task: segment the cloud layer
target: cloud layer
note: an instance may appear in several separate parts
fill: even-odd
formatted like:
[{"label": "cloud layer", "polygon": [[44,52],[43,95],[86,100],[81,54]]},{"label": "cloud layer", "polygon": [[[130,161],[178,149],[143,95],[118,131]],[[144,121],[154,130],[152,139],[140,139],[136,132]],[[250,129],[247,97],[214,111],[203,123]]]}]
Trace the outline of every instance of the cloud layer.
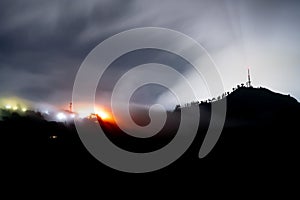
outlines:
[{"label": "cloud layer", "polygon": [[[70,101],[74,79],[79,66],[87,54],[100,42],[112,35],[131,28],[147,26],[158,26],[178,30],[192,37],[204,46],[215,61],[217,65],[224,82],[225,89],[229,90],[235,85],[246,81],[246,67],[250,64],[254,85],[259,86],[261,85],[285,93],[289,93],[300,99],[300,92],[298,75],[300,71],[299,60],[299,37],[300,25],[297,21],[300,17],[300,3],[296,1],[248,1],[220,0],[212,1],[208,0],[192,1],[160,1],[132,0],[128,1],[118,0],[88,0],[84,1],[76,0],[56,0],[50,1],[42,0],[38,1],[32,0],[25,1],[19,0],[1,0],[0,8],[0,96],[8,95],[19,96],[33,101],[44,102],[60,105]],[[115,65],[108,79],[115,77],[114,71],[119,72],[127,68],[122,65]],[[137,94],[137,102],[142,102],[142,96],[150,96]],[[182,70],[189,77],[193,77],[190,70]],[[180,83],[174,83],[174,87],[180,87]],[[108,89],[111,82],[107,80]],[[168,101],[163,98],[158,98],[162,101]]]}]

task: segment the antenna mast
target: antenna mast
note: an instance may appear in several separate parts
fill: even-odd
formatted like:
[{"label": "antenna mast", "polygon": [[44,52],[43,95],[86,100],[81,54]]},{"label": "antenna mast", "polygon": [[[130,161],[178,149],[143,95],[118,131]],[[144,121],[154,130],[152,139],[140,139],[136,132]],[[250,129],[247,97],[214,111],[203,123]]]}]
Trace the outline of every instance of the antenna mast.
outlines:
[{"label": "antenna mast", "polygon": [[72,112],[72,102],[70,102],[69,105],[69,111]]},{"label": "antenna mast", "polygon": [[251,83],[250,70],[248,67],[248,80],[247,85],[248,87],[252,87]]}]

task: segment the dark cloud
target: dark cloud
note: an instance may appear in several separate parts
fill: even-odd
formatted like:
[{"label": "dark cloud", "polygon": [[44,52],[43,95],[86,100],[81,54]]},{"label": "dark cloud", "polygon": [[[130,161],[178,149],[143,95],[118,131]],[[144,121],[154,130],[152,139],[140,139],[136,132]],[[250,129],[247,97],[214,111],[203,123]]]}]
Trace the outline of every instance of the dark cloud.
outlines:
[{"label": "dark cloud", "polygon": [[[99,26],[102,28],[121,16],[130,4],[130,1],[113,1],[113,4],[108,1],[36,1],[32,0],[26,1],[7,1],[0,1],[0,71],[1,69],[0,79],[2,83],[0,89],[1,94],[15,93],[17,95],[35,100],[50,101],[52,95],[66,92],[69,96],[71,90],[76,73],[83,59],[88,53],[97,43],[88,42],[84,43],[78,43],[79,39],[84,31],[89,28],[95,26]],[[101,41],[107,37],[107,33],[103,32],[99,32],[98,40]],[[61,99],[66,98],[66,95],[61,95]]]},{"label": "dark cloud", "polygon": [[[81,63],[87,54],[100,42],[112,35],[130,28],[145,26],[160,26],[180,31],[192,37],[205,46],[215,60],[223,77],[226,90],[244,80],[245,73],[243,67],[247,64],[253,65],[254,82],[281,91],[294,94],[300,99],[300,90],[294,85],[298,83],[299,65],[299,54],[300,50],[298,46],[300,26],[298,22],[300,7],[298,1],[244,1],[224,0],[172,1],[100,0],[54,0],[50,1],[42,0],[38,1],[34,0],[1,0],[0,8],[0,95],[6,95],[10,94],[39,101],[45,101],[55,104],[70,100],[74,78]],[[119,73],[126,69],[124,59],[121,64],[116,63],[114,70]],[[281,78],[278,84],[278,76],[285,73],[290,75],[286,78]],[[113,79],[117,77],[113,71],[107,79]],[[139,55],[140,60],[152,58]],[[171,65],[181,64],[178,60]],[[127,66],[135,63],[128,61]],[[151,57],[159,58],[159,54]],[[285,68],[279,67],[286,63]],[[269,70],[274,71],[270,76]],[[292,84],[286,83],[288,79]],[[112,84],[111,80],[106,82]]]},{"label": "dark cloud", "polygon": [[51,88],[47,87],[33,86],[29,86],[31,87],[26,87],[19,89],[18,93],[20,94],[26,98],[30,100],[39,101],[47,99],[52,95],[53,95],[53,92]]}]

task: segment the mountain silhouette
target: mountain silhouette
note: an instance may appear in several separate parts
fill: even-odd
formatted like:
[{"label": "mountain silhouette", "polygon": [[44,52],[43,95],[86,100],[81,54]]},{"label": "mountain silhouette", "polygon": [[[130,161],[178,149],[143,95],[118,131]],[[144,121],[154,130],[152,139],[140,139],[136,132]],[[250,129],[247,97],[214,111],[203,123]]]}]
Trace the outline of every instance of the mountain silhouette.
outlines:
[{"label": "mountain silhouette", "polygon": [[[254,153],[257,159],[262,157],[266,153],[271,153],[267,158],[279,156],[279,152],[288,154],[282,157],[283,158],[289,156],[289,154],[296,151],[288,153],[288,149],[298,146],[294,143],[299,131],[298,123],[300,122],[299,118],[300,105],[297,100],[288,95],[284,95],[276,93],[264,88],[241,87],[234,91],[226,97],[227,105],[226,119],[221,137],[218,143],[225,146],[221,148],[223,152],[229,150],[231,155],[237,155],[241,154],[245,155],[254,156]],[[209,105],[205,107],[211,107]]]},{"label": "mountain silhouette", "polygon": [[[202,103],[196,106],[200,108],[201,118],[199,122],[199,129],[195,139],[189,149],[176,161],[167,167],[156,172],[150,173],[149,177],[153,175],[159,176],[163,174],[178,176],[182,175],[203,178],[215,175],[229,175],[239,177],[240,172],[247,171],[247,176],[251,178],[255,177],[262,173],[266,176],[273,176],[274,171],[278,171],[276,176],[292,175],[298,172],[299,166],[297,160],[299,156],[299,139],[300,105],[292,96],[275,93],[264,88],[241,87],[226,96],[227,106],[226,119],[222,133],[216,145],[205,158],[199,159],[198,154],[210,121],[211,105],[225,99],[209,103]],[[81,176],[80,172],[89,173],[102,178],[112,175],[123,176],[130,176],[112,169],[97,161],[93,156],[88,153],[78,136],[74,124],[68,124],[46,121],[40,113],[28,111],[22,116],[17,113],[11,113],[5,110],[1,110],[2,119],[0,123],[1,135],[2,163],[7,163],[7,171],[13,170],[15,174],[34,174],[35,170],[42,171],[48,174],[65,174]],[[155,136],[145,139],[135,138],[126,134],[114,123],[105,122],[98,118],[101,126],[110,140],[120,147],[135,152],[148,152],[161,148],[172,140],[176,133],[180,119],[180,109],[167,113],[167,122],[161,131]]]}]

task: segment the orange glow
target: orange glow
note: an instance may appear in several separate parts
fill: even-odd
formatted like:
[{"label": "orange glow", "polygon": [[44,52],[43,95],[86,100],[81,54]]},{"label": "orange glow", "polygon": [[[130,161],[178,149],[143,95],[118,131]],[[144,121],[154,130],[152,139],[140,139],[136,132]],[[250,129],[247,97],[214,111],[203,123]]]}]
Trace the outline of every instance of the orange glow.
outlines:
[{"label": "orange glow", "polygon": [[96,114],[100,115],[98,116],[102,118],[101,119],[105,120],[105,119],[109,118],[108,114],[106,112],[100,111]]},{"label": "orange glow", "polygon": [[95,119],[98,117],[100,117],[103,121],[110,122],[114,122],[114,118],[112,114],[109,109],[108,109],[102,105],[98,105],[94,104],[94,105],[86,103],[75,103],[77,104],[73,104],[73,108],[74,112],[78,113],[79,118],[84,118]]},{"label": "orange glow", "polygon": [[95,114],[96,114],[104,121],[113,121],[113,118],[110,112],[107,111],[102,108],[95,108]]}]

